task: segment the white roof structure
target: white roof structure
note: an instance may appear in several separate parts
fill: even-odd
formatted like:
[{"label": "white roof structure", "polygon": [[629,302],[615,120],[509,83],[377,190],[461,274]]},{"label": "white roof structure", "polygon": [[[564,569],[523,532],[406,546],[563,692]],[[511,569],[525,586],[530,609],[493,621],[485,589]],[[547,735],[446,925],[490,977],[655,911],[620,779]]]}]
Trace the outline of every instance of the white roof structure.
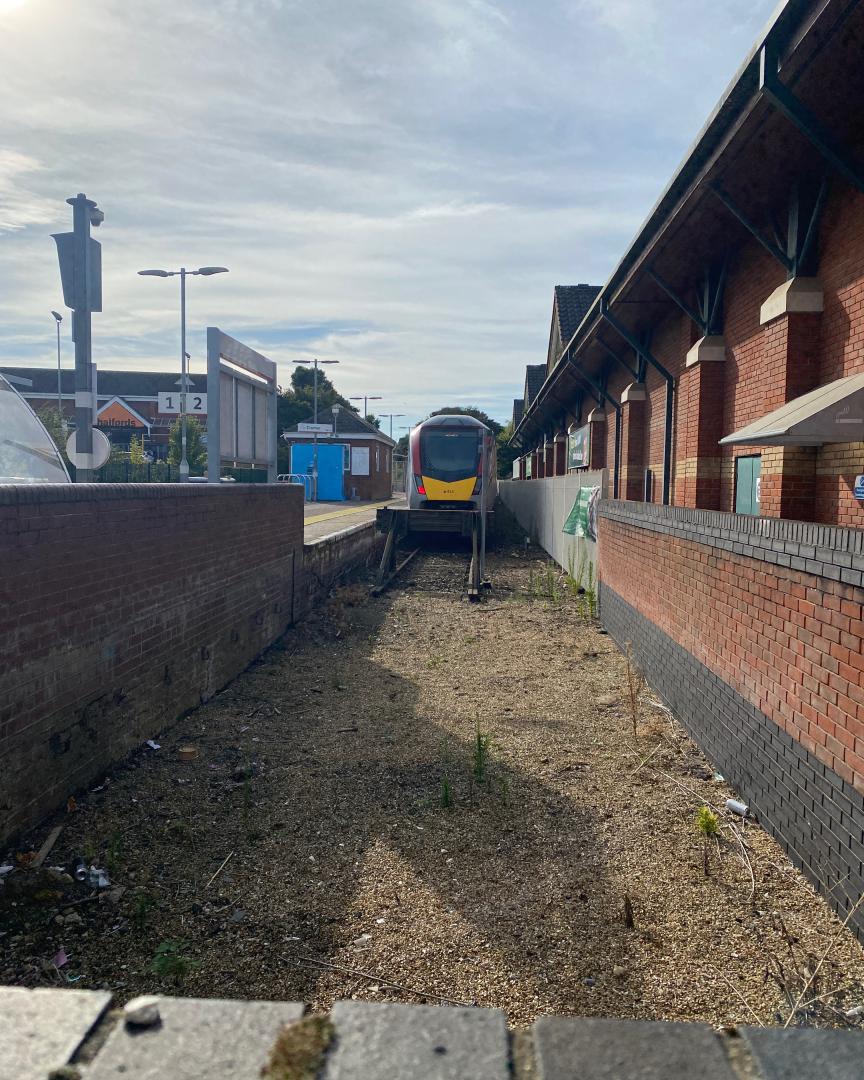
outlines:
[{"label": "white roof structure", "polygon": [[721,439],[720,445],[762,445],[819,446],[828,443],[844,443],[864,441],[864,373],[842,378],[822,386],[787,403],[756,421]]}]

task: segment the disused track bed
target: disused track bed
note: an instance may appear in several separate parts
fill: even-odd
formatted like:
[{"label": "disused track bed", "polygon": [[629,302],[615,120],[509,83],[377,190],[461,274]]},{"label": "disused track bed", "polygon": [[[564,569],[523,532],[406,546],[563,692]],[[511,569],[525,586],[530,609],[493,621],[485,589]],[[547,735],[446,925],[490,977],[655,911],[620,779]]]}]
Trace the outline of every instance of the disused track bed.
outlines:
[{"label": "disused track bed", "polygon": [[[722,807],[731,792],[676,725],[644,696],[633,738],[624,659],[557,589],[532,556],[490,555],[494,602],[472,607],[450,583],[463,558],[421,558],[426,586],[399,583],[375,601],[360,586],[344,590],[210,703],[170,727],[102,787],[29,838],[37,850],[55,822],[65,827],[47,862],[68,867],[77,853],[106,866],[119,893],[92,894],[55,880],[46,888],[18,891],[28,872],[8,874],[0,914],[0,980],[7,983],[117,988],[121,997],[154,990],[191,995],[305,1000],[323,1010],[336,999],[463,1001],[502,1007],[517,1025],[549,1012],[753,1023],[783,1021],[840,925],[758,825],[742,827],[756,882],[754,890]],[[864,1002],[864,953],[844,931],[801,1000],[820,999],[795,1018],[849,1024],[843,1013]],[[721,844],[710,849],[708,878],[694,818],[701,799],[718,812]],[[195,744],[198,760],[184,765],[176,750]],[[633,909],[633,929],[625,923],[625,896]],[[68,962],[51,965],[62,945]]]}]

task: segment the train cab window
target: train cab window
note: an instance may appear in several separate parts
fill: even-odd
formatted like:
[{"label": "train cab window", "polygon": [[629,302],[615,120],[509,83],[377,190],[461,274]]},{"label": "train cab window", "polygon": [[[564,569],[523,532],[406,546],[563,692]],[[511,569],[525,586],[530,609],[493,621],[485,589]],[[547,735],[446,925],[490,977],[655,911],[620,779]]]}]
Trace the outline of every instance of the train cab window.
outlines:
[{"label": "train cab window", "polygon": [[428,428],[424,431],[421,443],[421,466],[424,475],[445,481],[459,479],[476,473],[478,468],[480,444],[476,430],[460,431],[435,430]]}]

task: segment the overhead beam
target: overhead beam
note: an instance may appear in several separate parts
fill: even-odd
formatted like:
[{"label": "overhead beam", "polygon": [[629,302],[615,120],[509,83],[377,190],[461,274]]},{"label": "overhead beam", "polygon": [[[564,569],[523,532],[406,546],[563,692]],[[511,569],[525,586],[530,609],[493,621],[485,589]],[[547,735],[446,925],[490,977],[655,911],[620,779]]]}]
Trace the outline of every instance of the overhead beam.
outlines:
[{"label": "overhead beam", "polygon": [[710,185],[709,189],[744,227],[788,272],[792,270],[792,262],[781,248],[771,240],[764,236],[762,232],[747,216],[720,185],[716,183]]},{"label": "overhead beam", "polygon": [[778,74],[778,57],[774,47],[767,44],[760,50],[759,79],[759,88],[768,100],[796,126],[827,161],[858,190],[864,192],[864,173],[831,132],[781,81]]}]

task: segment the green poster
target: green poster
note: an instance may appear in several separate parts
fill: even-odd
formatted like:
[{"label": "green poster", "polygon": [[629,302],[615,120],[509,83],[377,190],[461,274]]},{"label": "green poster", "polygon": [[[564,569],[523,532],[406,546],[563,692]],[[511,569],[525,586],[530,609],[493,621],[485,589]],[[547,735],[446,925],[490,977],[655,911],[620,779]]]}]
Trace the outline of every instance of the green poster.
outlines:
[{"label": "green poster", "polygon": [[573,469],[588,466],[588,424],[571,432],[568,437],[568,468]]},{"label": "green poster", "polygon": [[562,531],[566,534],[582,538],[596,539],[596,504],[600,489],[599,487],[584,487],[579,490],[578,495],[564,524]]}]

